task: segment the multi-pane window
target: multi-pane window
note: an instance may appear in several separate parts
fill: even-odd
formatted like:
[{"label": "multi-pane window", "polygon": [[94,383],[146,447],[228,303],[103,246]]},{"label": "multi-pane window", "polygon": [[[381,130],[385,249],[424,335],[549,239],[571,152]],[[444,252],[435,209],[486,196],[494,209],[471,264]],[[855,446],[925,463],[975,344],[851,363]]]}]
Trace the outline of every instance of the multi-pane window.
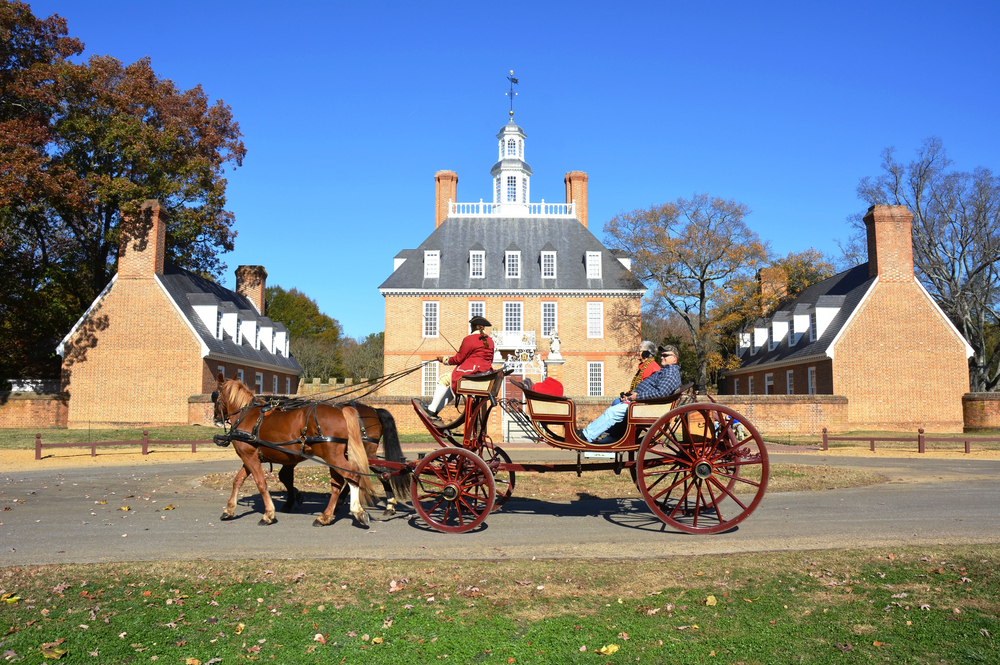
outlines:
[{"label": "multi-pane window", "polygon": [[508,176],[507,181],[507,202],[516,202],[516,176]]},{"label": "multi-pane window", "polygon": [[255,394],[263,394],[263,384],[264,380],[263,378],[263,374],[259,372],[255,373]]},{"label": "multi-pane window", "polygon": [[752,376],[748,376],[748,392],[749,396],[754,394],[754,377]]},{"label": "multi-pane window", "polygon": [[438,378],[438,361],[429,361],[422,364],[422,390],[421,394],[424,396],[430,396],[434,395]]},{"label": "multi-pane window", "polygon": [[436,301],[424,301],[423,306],[423,337],[438,337],[439,313],[439,303]]},{"label": "multi-pane window", "polygon": [[495,179],[495,202],[500,204],[501,198],[501,179],[499,175]]},{"label": "multi-pane window", "polygon": [[816,377],[816,367],[809,367],[807,371],[808,389],[808,394],[813,395],[817,394]]},{"label": "multi-pane window", "polygon": [[587,338],[603,338],[603,302],[587,302]]},{"label": "multi-pane window", "polygon": [[523,331],[523,303],[519,302],[504,302],[504,331]]},{"label": "multi-pane window", "polygon": [[602,396],[604,393],[604,362],[587,362],[588,396]]},{"label": "multi-pane window", "polygon": [[485,252],[481,251],[470,251],[470,278],[475,278],[479,279],[484,278]]},{"label": "multi-pane window", "polygon": [[219,365],[217,369],[218,369],[218,373],[222,375],[223,379],[227,378],[226,377],[226,369],[224,365]]},{"label": "multi-pane window", "polygon": [[767,330],[768,334],[768,350],[771,351],[776,348],[776,344],[774,342],[773,325],[769,325]]},{"label": "multi-pane window", "polygon": [[516,141],[512,138],[507,141],[507,156],[516,156]]},{"label": "multi-pane window", "polygon": [[440,270],[440,252],[437,250],[424,250],[424,279],[430,278],[435,279],[439,278]]},{"label": "multi-pane window", "polygon": [[810,342],[816,341],[817,337],[817,322],[816,313],[810,313]]},{"label": "multi-pane window", "polygon": [[552,332],[557,329],[557,302],[542,302],[541,307],[541,311],[542,329],[541,333],[542,337],[551,337]]},{"label": "multi-pane window", "polygon": [[286,396],[291,394],[291,379],[288,377],[286,377],[285,382],[285,392]]},{"label": "multi-pane window", "polygon": [[239,382],[243,383],[244,381],[244,371],[241,367],[241,369],[237,369],[236,377]]},{"label": "multi-pane window", "polygon": [[735,395],[739,395],[739,378],[734,378],[733,381],[733,387],[734,391],[733,394]]},{"label": "multi-pane window", "polygon": [[[485,317],[485,301],[469,301],[469,321],[473,318],[478,316]],[[471,331],[471,325],[470,327],[470,333]]]},{"label": "multi-pane window", "polygon": [[794,395],[794,374],[793,370],[786,370],[786,394],[790,395]]},{"label": "multi-pane window", "polygon": [[522,203],[528,203],[528,197],[527,190],[528,182],[527,178],[522,178],[522,200],[521,198]]},{"label": "multi-pane window", "polygon": [[518,157],[521,158],[523,157],[523,141],[519,140],[518,143]]},{"label": "multi-pane window", "polygon": [[588,251],[586,255],[587,277],[589,279],[600,279],[602,274],[601,269],[601,252],[592,252]]},{"label": "multi-pane window", "polygon": [[275,375],[272,378],[272,393],[277,395],[278,391],[278,377],[279,376]]},{"label": "multi-pane window", "polygon": [[224,339],[223,338],[223,314],[220,310],[217,314],[217,324],[216,333],[215,337],[220,340]]},{"label": "multi-pane window", "polygon": [[764,379],[765,381],[765,395],[770,395],[774,393],[773,387],[774,385],[773,374],[769,373],[765,375]]},{"label": "multi-pane window", "polygon": [[556,278],[556,252],[552,251],[544,251],[541,253],[542,273],[543,279],[550,278]]},{"label": "multi-pane window", "polygon": [[505,253],[506,262],[506,278],[520,278],[520,251],[509,251]]}]

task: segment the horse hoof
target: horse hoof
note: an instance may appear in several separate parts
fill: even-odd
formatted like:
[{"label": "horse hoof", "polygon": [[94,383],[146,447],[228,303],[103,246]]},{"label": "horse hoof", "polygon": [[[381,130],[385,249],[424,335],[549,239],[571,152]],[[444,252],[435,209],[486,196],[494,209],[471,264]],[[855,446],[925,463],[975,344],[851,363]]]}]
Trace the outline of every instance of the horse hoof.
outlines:
[{"label": "horse hoof", "polygon": [[395,509],[386,509],[382,514],[381,518],[384,519],[392,516],[396,514],[396,513]]},{"label": "horse hoof", "polygon": [[235,518],[235,515],[226,513],[223,513],[220,518],[221,521],[227,521],[231,520]]},{"label": "horse hoof", "polygon": [[313,521],[312,526],[315,527],[321,527],[326,526],[329,524],[323,522],[317,518]]},{"label": "horse hoof", "polygon": [[366,528],[370,528],[370,518],[367,511],[362,511],[360,515],[356,516],[361,525]]},{"label": "horse hoof", "polygon": [[273,524],[275,524],[279,521],[275,518],[273,519],[269,522],[263,518],[259,521],[258,525],[261,526],[267,526]]}]

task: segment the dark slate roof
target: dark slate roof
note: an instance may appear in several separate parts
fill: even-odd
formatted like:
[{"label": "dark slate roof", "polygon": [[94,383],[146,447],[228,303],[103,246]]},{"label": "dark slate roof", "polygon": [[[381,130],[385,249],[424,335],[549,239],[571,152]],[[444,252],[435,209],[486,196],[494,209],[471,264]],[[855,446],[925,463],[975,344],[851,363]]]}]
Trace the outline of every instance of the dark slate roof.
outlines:
[{"label": "dark slate roof", "polygon": [[[223,340],[218,340],[193,309],[194,304],[203,305],[217,304],[222,312],[238,312],[246,319],[267,322],[271,320],[258,314],[249,299],[216,283],[181,268],[168,265],[160,277],[161,282],[186,319],[212,353],[244,358],[249,365],[267,364],[286,368],[292,374],[301,374],[302,368],[294,357],[289,358],[271,353],[263,346],[257,351],[248,342],[238,345],[228,336]],[[276,332],[287,330],[282,323],[272,322]]]},{"label": "dark slate roof", "polygon": [[838,274],[805,289],[795,298],[781,305],[770,319],[756,321],[755,327],[767,327],[772,320],[786,320],[790,322],[793,314],[805,314],[807,309],[814,304],[820,307],[840,307],[839,311],[818,340],[809,343],[807,334],[793,348],[788,346],[787,335],[783,337],[775,350],[765,352],[766,346],[752,356],[749,349],[744,352],[740,369],[750,368],[767,363],[780,362],[793,362],[797,359],[826,353],[830,345],[870,288],[875,278],[868,275],[868,264],[865,263]]},{"label": "dark slate roof", "polygon": [[[380,289],[451,290],[622,290],[641,291],[645,288],[595,236],[575,218],[489,218],[449,217],[416,250],[412,250],[407,260],[381,284]],[[522,265],[520,279],[506,279],[505,274],[505,251],[512,245],[520,248]],[[552,247],[557,253],[557,278],[542,280],[541,275],[541,250]],[[485,278],[470,279],[469,252],[478,245],[485,249]],[[423,250],[440,250],[440,278],[424,279]],[[587,279],[585,260],[587,251],[602,251],[602,279]]]}]

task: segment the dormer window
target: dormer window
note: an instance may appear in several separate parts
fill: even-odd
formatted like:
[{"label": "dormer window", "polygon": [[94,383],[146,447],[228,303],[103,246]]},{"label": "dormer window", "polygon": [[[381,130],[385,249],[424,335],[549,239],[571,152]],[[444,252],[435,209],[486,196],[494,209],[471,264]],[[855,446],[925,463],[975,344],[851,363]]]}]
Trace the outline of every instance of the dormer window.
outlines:
[{"label": "dormer window", "polygon": [[508,278],[520,278],[520,251],[507,251],[505,254],[506,276]]},{"label": "dormer window", "polygon": [[516,176],[507,176],[507,202],[516,202]]},{"label": "dormer window", "polygon": [[439,278],[440,260],[440,252],[437,250],[424,250],[424,279],[435,279]]},{"label": "dormer window", "polygon": [[484,278],[485,252],[483,251],[470,251],[470,278],[475,279],[480,279]]},{"label": "dormer window", "polygon": [[516,141],[512,138],[507,141],[507,155],[512,157],[516,156]]},{"label": "dormer window", "polygon": [[588,251],[586,254],[586,259],[587,279],[600,279],[602,275],[601,262],[601,252],[594,252]]},{"label": "dormer window", "polygon": [[810,326],[809,332],[810,342],[815,342],[818,336],[817,331],[817,322],[816,313],[812,312],[809,316]]},{"label": "dormer window", "polygon": [[556,251],[544,251],[541,254],[542,274],[543,279],[553,279],[557,277],[556,266]]},{"label": "dormer window", "polygon": [[242,337],[246,335],[245,324],[241,318],[237,320],[236,334],[234,338],[234,342],[238,345],[242,345]]},{"label": "dormer window", "polygon": [[773,325],[768,325],[768,350],[772,351],[778,347],[774,340],[774,334]]},{"label": "dormer window", "polygon": [[220,310],[217,314],[217,321],[215,337],[219,340],[222,340],[224,336],[223,319],[223,314]]},{"label": "dormer window", "polygon": [[252,344],[255,350],[259,350],[260,336],[260,326],[259,322],[255,321],[253,328],[253,337]]}]

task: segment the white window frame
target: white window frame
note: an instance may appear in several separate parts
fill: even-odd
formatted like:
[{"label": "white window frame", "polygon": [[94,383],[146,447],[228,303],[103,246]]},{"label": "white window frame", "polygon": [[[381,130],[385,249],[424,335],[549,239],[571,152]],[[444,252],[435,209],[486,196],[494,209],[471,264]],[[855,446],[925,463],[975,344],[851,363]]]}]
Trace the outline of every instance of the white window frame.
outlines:
[{"label": "white window frame", "polygon": [[521,270],[520,251],[505,251],[505,274],[507,279],[519,279],[521,276]]},{"label": "white window frame", "polygon": [[515,139],[511,138],[507,142],[507,156],[516,157],[516,143]]},{"label": "white window frame", "polygon": [[219,340],[224,340],[223,313],[220,309],[217,313],[217,325],[215,338]]},{"label": "white window frame", "polygon": [[601,252],[597,251],[588,251],[586,254],[586,263],[587,279],[602,279],[602,267]]},{"label": "white window frame", "polygon": [[794,370],[786,370],[786,394],[790,395],[794,395]]},{"label": "white window frame", "polygon": [[223,379],[227,378],[226,377],[226,367],[223,365],[219,365],[218,364],[217,369],[220,374],[222,374]]},{"label": "white window frame", "polygon": [[[555,279],[557,276],[557,256],[555,251],[542,251],[541,256],[542,278],[545,279]],[[551,257],[551,273],[547,275],[546,259]]]},{"label": "white window frame", "polygon": [[285,382],[285,394],[290,396],[291,392],[291,379],[290,377],[286,377]]},{"label": "white window frame", "polygon": [[516,185],[517,177],[510,174],[507,179],[507,202],[516,202],[516,194],[517,192]]},{"label": "white window frame", "polygon": [[[469,319],[470,320],[475,316],[481,316],[485,317],[485,301],[469,301],[468,305],[468,309]],[[474,311],[474,306],[480,306],[481,311]],[[470,335],[472,331],[472,326],[470,324]]]},{"label": "white window frame", "polygon": [[[524,328],[524,305],[523,301],[503,301],[503,331],[523,332]],[[510,319],[510,313],[516,308],[519,322],[519,327],[515,328],[507,326]]]},{"label": "white window frame", "polygon": [[[485,251],[478,250],[470,251],[470,279],[483,279],[485,276]],[[478,273],[477,275],[476,264],[478,259]]]},{"label": "white window frame", "polygon": [[[551,337],[550,331],[558,331],[558,302],[554,301],[542,301],[540,304],[540,331],[541,337],[546,338]],[[546,330],[545,320],[546,318],[545,311],[547,307],[551,307],[552,311],[552,325],[550,330]]]},{"label": "white window frame", "polygon": [[273,375],[272,378],[272,394],[278,394],[278,382],[279,380],[277,375]]},{"label": "white window frame", "polygon": [[439,363],[435,360],[430,361],[426,361],[422,363],[421,381],[421,396],[433,396],[435,392],[438,379],[438,375]]},{"label": "white window frame", "polygon": [[766,373],[764,376],[764,395],[770,395],[774,394],[774,377],[773,373]]},{"label": "white window frame", "polygon": [[813,395],[817,394],[817,384],[816,367],[812,366],[807,369],[807,379],[809,395]]},{"label": "white window frame", "polygon": [[738,377],[734,377],[734,381],[733,386],[734,391],[733,394],[735,395],[739,395],[739,379]]},{"label": "white window frame", "polygon": [[[588,301],[586,304],[587,326],[587,339],[599,339],[604,337],[604,332],[603,301]],[[599,330],[595,329],[595,321],[597,326]]]},{"label": "white window frame", "polygon": [[241,368],[236,370],[236,377],[239,381],[245,385],[244,380],[244,370]]},{"label": "white window frame", "polygon": [[[423,338],[435,338],[439,337],[440,331],[440,301],[424,300],[422,306],[421,330]],[[428,311],[433,309],[433,313]]]},{"label": "white window frame", "polygon": [[768,332],[768,351],[773,351],[778,346],[774,342],[773,328],[773,324],[768,326],[767,330]]},{"label": "white window frame", "polygon": [[748,376],[748,395],[753,395],[754,393],[754,378],[752,375]]},{"label": "white window frame", "polygon": [[256,394],[263,394],[264,382],[264,376],[262,372],[255,372],[255,379],[254,386],[256,390]]},{"label": "white window frame", "polygon": [[809,330],[809,341],[812,342],[816,341],[817,337],[817,317],[815,312],[811,312],[809,316],[810,325]]},{"label": "white window frame", "polygon": [[[587,382],[588,396],[603,396],[604,392],[604,361],[587,361]],[[598,383],[595,386],[595,377]]]},{"label": "white window frame", "polygon": [[527,186],[528,188],[528,182],[527,178],[522,177],[521,184],[522,182],[522,195],[521,199],[522,203],[527,203],[528,199]]},{"label": "white window frame", "polygon": [[440,250],[424,250],[424,279],[436,279],[440,277]]}]

